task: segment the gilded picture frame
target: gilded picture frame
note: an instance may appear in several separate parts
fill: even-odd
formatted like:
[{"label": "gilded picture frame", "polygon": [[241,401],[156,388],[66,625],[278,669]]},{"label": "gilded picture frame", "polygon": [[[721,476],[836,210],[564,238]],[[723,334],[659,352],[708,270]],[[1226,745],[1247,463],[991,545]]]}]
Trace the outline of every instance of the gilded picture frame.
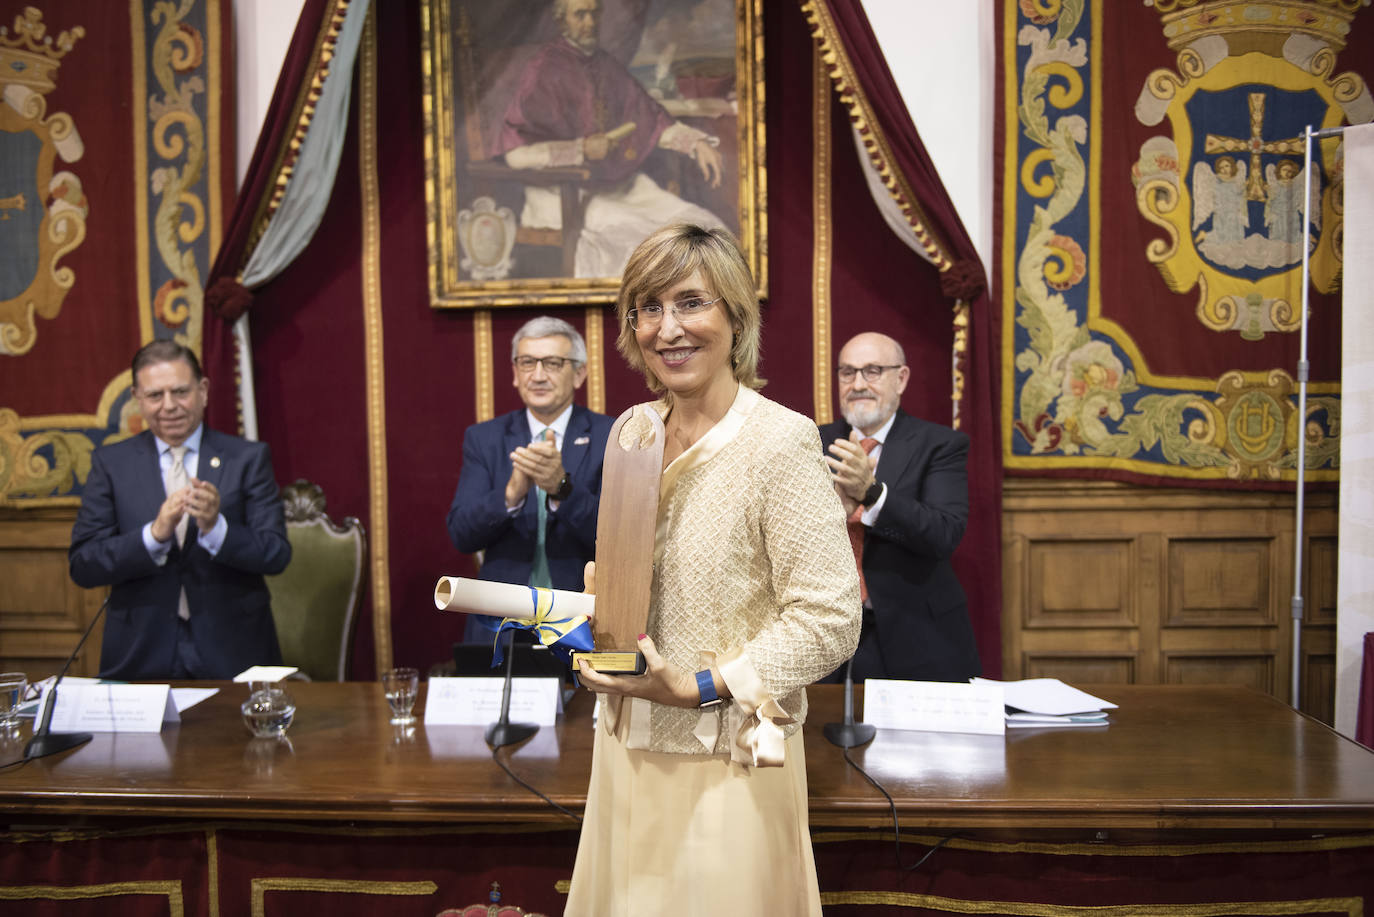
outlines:
[{"label": "gilded picture frame", "polygon": [[476,308],[613,302],[625,256],[654,226],[679,220],[719,223],[737,235],[764,297],[767,273],[762,0],[555,0],[526,4],[493,4],[480,0],[422,0],[428,283],[433,308]]}]

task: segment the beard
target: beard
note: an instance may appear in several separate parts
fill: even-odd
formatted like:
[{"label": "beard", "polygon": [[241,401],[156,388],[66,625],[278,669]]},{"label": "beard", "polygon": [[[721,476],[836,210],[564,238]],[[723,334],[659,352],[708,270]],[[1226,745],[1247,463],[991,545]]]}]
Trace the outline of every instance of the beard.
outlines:
[{"label": "beard", "polygon": [[876,396],[852,398],[844,403],[842,413],[847,423],[853,428],[870,431],[880,426],[886,420],[889,412],[882,399]]},{"label": "beard", "polygon": [[582,52],[589,55],[598,50],[599,44],[599,35],[595,32],[588,36],[578,37],[565,30],[564,37]]}]

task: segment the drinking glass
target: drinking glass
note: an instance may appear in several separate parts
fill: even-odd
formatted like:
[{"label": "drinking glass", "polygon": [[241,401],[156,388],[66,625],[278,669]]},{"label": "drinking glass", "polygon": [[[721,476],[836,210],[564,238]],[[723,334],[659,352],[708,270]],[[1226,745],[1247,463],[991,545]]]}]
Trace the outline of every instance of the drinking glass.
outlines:
[{"label": "drinking glass", "polygon": [[418,690],[419,674],[415,668],[401,667],[385,671],[381,677],[384,693],[392,714],[390,720],[391,724],[404,724],[413,722],[415,718],[412,713]]},{"label": "drinking glass", "polygon": [[19,723],[19,709],[24,700],[27,683],[26,674],[19,672],[0,673],[0,731],[9,732],[17,730]]},{"label": "drinking glass", "polygon": [[245,724],[253,735],[260,738],[273,738],[283,736],[292,723],[296,707],[293,699],[285,690],[275,687],[256,690],[241,706],[241,712]]}]

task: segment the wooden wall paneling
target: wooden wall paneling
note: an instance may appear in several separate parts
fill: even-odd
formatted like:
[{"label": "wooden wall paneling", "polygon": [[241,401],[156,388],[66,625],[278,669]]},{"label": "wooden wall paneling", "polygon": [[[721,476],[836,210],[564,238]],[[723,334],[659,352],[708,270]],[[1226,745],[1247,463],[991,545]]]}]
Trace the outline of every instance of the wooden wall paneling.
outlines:
[{"label": "wooden wall paneling", "polygon": [[1329,725],[1334,725],[1336,618],[1338,539],[1335,534],[1305,534],[1302,645],[1301,649],[1300,710]]},{"label": "wooden wall paneling", "polygon": [[[25,672],[32,681],[58,672],[103,600],[106,590],[84,590],[73,584],[68,573],[67,554],[75,507],[26,510],[0,510],[0,668]],[[98,626],[71,667],[71,674],[94,676],[98,670],[101,630]]]},{"label": "wooden wall paneling", "polygon": [[1247,537],[1238,533],[1202,538],[1170,537],[1166,578],[1170,586],[1168,605],[1163,623],[1164,627],[1210,626],[1232,626],[1271,627],[1275,625],[1277,612],[1270,570],[1275,566],[1273,537]]},{"label": "wooden wall paneling", "polygon": [[1028,543],[1029,582],[1030,592],[1024,626],[1030,628],[1137,627],[1135,600],[1133,539],[1094,539],[1078,537],[1073,539],[1033,538]]},{"label": "wooden wall paneling", "polygon": [[[1048,675],[1078,682],[1241,683],[1288,700],[1292,653],[1290,608],[1293,585],[1293,495],[1287,493],[1141,488],[1111,482],[1008,478],[1004,483],[1004,671],[1006,679]],[[1305,521],[1303,711],[1329,719],[1333,686],[1330,655],[1334,652],[1336,493],[1317,491],[1308,493]]]}]

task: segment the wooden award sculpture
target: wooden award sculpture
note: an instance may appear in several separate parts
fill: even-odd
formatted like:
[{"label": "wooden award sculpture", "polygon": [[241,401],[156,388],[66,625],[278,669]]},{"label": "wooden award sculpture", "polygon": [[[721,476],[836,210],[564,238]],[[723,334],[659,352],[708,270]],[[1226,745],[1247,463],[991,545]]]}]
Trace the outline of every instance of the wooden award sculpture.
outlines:
[{"label": "wooden award sculpture", "polygon": [[664,445],[664,425],[657,411],[645,404],[626,410],[612,426],[605,453],[596,542],[595,615],[591,621],[595,651],[572,654],[573,669],[578,669],[584,659],[597,671],[609,674],[644,674],[645,661],[637,649],[638,635],[646,632]]}]

